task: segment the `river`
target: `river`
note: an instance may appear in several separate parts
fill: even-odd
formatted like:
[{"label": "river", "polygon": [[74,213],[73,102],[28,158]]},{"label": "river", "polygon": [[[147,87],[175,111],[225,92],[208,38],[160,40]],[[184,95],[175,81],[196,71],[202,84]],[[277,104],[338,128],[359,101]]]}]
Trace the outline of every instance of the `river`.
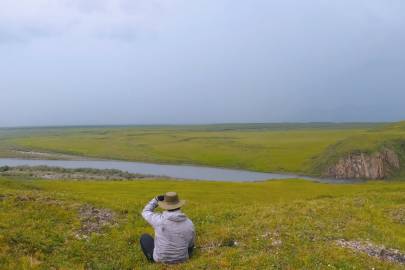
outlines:
[{"label": "river", "polygon": [[166,176],[173,178],[196,180],[218,181],[239,182],[251,182],[280,179],[296,179],[296,178],[320,182],[331,183],[348,183],[355,182],[355,180],[345,180],[327,179],[303,176],[292,174],[264,173],[244,170],[229,169],[198,166],[186,165],[172,165],[136,162],[108,160],[40,160],[28,159],[4,158],[0,160],[0,166],[35,166],[44,165],[53,167],[72,168],[115,169],[131,173],[135,173],[147,175]]}]

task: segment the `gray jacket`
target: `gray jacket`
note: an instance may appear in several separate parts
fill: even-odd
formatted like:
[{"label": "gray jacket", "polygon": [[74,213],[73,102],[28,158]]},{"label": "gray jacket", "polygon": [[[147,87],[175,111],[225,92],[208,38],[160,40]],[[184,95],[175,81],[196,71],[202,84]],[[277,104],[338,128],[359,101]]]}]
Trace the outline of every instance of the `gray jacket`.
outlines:
[{"label": "gray jacket", "polygon": [[162,214],[153,212],[158,205],[157,199],[152,199],[144,208],[142,212],[143,218],[155,229],[155,245],[153,255],[153,257],[156,262],[171,263],[177,263],[186,261],[189,257],[188,252],[188,248],[194,246],[195,234],[194,226],[191,220],[186,217],[180,210],[170,212],[165,210]]}]

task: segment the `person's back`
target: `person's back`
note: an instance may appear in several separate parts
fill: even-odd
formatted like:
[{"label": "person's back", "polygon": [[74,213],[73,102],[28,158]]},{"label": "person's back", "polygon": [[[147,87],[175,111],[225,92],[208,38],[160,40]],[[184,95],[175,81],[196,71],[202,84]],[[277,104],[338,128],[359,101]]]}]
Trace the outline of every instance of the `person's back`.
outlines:
[{"label": "person's back", "polygon": [[[151,200],[145,207],[142,212],[142,215],[147,222],[152,225],[155,230],[155,241],[151,236],[144,234],[141,238],[141,246],[144,253],[149,260],[152,261],[167,263],[178,263],[186,261],[189,257],[194,245],[195,233],[193,224],[179,208],[184,205],[184,201],[179,201],[177,194],[173,192],[169,192],[164,196],[161,195]],[[164,211],[162,214],[152,212],[158,205],[168,211]]]}]

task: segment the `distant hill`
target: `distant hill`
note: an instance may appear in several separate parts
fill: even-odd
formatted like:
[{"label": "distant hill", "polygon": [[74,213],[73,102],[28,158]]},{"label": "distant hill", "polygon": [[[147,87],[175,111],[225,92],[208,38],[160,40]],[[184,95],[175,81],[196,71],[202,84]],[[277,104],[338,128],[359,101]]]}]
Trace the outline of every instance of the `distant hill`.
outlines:
[{"label": "distant hill", "polygon": [[0,157],[35,158],[44,158],[44,155],[66,155],[83,157],[170,164],[187,164],[242,169],[265,172],[295,173],[301,175],[325,176],[339,178],[356,178],[385,179],[405,176],[405,121],[394,123],[266,123],[164,126],[86,127],[67,127],[0,129]]},{"label": "distant hill", "polygon": [[387,124],[344,139],[330,146],[320,155],[314,159],[312,170],[314,174],[339,178],[369,178],[373,179],[386,178],[393,178],[405,175],[405,121]]}]

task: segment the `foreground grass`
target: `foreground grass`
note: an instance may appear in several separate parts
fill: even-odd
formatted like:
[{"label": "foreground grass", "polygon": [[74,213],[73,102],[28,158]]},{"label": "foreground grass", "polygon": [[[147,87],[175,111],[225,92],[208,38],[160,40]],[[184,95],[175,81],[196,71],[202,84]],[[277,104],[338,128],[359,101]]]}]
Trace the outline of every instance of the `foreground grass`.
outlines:
[{"label": "foreground grass", "polygon": [[[367,240],[405,251],[405,182],[370,182],[363,184],[337,185],[313,183],[299,180],[258,183],[233,183],[155,180],[111,182],[83,181],[52,181],[24,180],[0,178],[0,269],[110,269],[167,269],[166,265],[149,265],[141,254],[138,244],[139,235],[145,232],[152,233],[152,229],[141,219],[140,212],[146,202],[155,195],[171,190],[177,191],[188,203],[184,210],[195,223],[197,231],[197,247],[195,256],[187,263],[172,268],[177,269],[372,269],[403,269],[401,265],[385,262],[334,245],[335,239]],[[107,228],[103,233],[91,235],[89,239],[76,239],[75,234],[81,225],[76,208],[83,203],[90,203],[98,207],[113,209],[117,214],[118,226]]]},{"label": "foreground grass", "polygon": [[12,139],[5,140],[3,144],[19,148],[37,151],[55,152],[69,154],[102,158],[176,164],[183,163],[274,172],[290,172],[310,174],[314,158],[321,155],[327,147],[351,136],[363,134],[371,125],[343,125],[333,124],[317,126],[308,124],[296,125],[266,125],[224,126],[190,127],[150,127],[93,128],[44,130],[40,131],[36,130],[23,130],[13,135]]}]

